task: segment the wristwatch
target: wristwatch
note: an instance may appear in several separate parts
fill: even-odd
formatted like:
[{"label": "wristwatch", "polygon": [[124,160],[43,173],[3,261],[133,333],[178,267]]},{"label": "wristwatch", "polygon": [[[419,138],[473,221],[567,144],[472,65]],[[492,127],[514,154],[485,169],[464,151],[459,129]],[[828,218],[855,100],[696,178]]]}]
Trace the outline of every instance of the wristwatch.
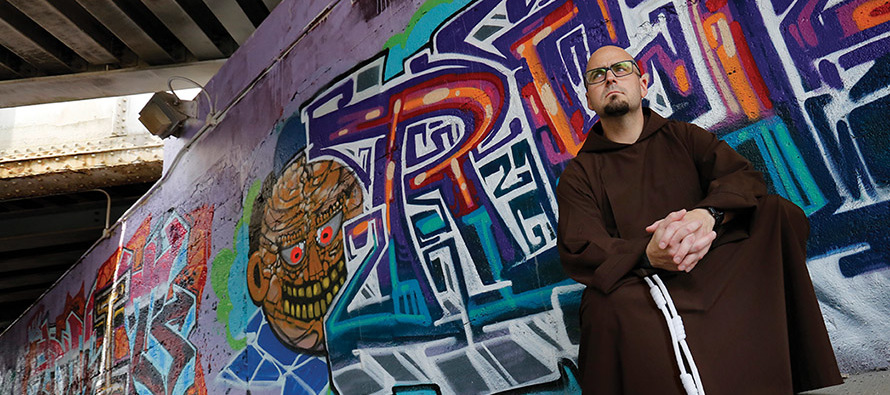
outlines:
[{"label": "wristwatch", "polygon": [[722,225],[725,213],[724,212],[710,206],[705,208],[709,213],[715,220],[715,224],[713,228],[713,230],[715,230]]}]

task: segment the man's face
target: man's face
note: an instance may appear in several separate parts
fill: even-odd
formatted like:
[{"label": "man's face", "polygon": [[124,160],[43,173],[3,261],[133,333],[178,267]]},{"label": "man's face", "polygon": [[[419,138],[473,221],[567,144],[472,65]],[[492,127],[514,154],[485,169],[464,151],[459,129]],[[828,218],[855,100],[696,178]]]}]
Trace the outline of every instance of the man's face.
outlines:
[{"label": "man's face", "polygon": [[[640,108],[642,99],[647,93],[648,75],[640,76],[635,66],[631,74],[620,77],[616,77],[613,71],[609,70],[605,74],[605,80],[594,84],[587,84],[587,98],[589,108],[597,113],[601,117],[618,117]],[[627,52],[620,48],[612,46],[607,46],[599,49],[592,55],[587,65],[587,70],[604,67],[608,68],[619,62],[633,59]]]}]

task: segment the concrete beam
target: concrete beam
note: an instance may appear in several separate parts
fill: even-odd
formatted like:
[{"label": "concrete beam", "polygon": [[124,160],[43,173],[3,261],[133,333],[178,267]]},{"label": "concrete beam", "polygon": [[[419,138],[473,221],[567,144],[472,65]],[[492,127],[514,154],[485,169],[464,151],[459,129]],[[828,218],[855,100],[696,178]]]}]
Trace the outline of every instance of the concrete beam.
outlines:
[{"label": "concrete beam", "polygon": [[105,97],[120,96],[168,90],[167,81],[170,77],[177,76],[186,77],[204,85],[219,69],[225,63],[225,59],[218,59],[171,66],[143,67],[97,72],[91,72],[68,75],[44,77],[7,81],[0,81],[0,108]]},{"label": "concrete beam", "polygon": [[63,73],[77,71],[78,67],[73,64],[71,57],[65,54],[71,51],[65,47],[56,39],[48,34],[17,9],[5,2],[0,2],[0,45],[4,46],[26,62],[36,67],[40,64],[40,69],[52,73]]},{"label": "concrete beam", "polygon": [[255,28],[251,21],[242,9],[236,0],[204,0],[205,5],[206,4],[236,42],[240,45],[252,34]]},{"label": "concrete beam", "polygon": [[135,53],[146,62],[150,64],[167,63],[174,61],[173,57],[129,16],[111,0],[77,0],[77,3],[90,13]]},{"label": "concrete beam", "polygon": [[194,56],[200,59],[215,59],[225,56],[211,39],[207,35],[196,22],[178,2],[174,0],[151,0],[153,1],[142,1],[164,24]]},{"label": "concrete beam", "polygon": [[67,16],[63,12],[52,5],[46,0],[7,0],[22,12],[30,17],[48,32],[74,51],[89,63],[97,65],[108,64],[115,64],[119,61],[110,51],[110,40],[98,40],[87,32],[88,26],[85,22],[81,21],[81,26]]}]

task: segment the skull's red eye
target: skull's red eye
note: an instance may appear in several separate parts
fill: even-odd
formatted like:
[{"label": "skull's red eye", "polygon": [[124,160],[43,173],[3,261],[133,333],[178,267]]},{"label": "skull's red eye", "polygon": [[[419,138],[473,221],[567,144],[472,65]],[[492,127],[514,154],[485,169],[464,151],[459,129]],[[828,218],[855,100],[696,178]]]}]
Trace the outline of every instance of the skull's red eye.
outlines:
[{"label": "skull's red eye", "polygon": [[331,243],[340,230],[343,218],[343,212],[339,212],[318,228],[316,238],[319,246],[324,247]]},{"label": "skull's red eye", "polygon": [[301,242],[290,247],[287,247],[280,250],[280,257],[286,264],[291,265],[296,265],[301,262],[304,256],[304,242]]},{"label": "skull's red eye", "polygon": [[297,263],[302,259],[303,253],[302,248],[298,247],[300,246],[295,246],[292,250],[290,254],[290,262],[293,263]]},{"label": "skull's red eye", "polygon": [[319,242],[324,245],[330,243],[333,238],[334,232],[332,227],[330,226],[325,226],[319,233]]}]

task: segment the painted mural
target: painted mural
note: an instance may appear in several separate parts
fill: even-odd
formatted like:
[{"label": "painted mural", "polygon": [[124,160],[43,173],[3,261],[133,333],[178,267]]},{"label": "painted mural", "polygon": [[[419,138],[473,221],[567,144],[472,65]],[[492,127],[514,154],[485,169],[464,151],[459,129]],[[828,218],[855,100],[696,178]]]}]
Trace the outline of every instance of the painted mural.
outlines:
[{"label": "painted mural", "polygon": [[37,305],[26,322],[28,344],[17,365],[5,373],[2,382],[3,392],[35,394],[95,394],[153,393],[206,394],[203,372],[199,369],[201,352],[188,338],[194,331],[206,279],[213,208],[202,207],[184,215],[170,213],[157,220],[147,217],[128,241],[100,265],[93,284],[82,284],[76,294],[67,296],[61,314],[50,316],[45,305]]},{"label": "painted mural", "polygon": [[556,206],[554,190],[564,166],[576,154],[597,117],[585,107],[582,75],[589,53],[606,43],[628,48],[651,78],[647,104],[663,116],[690,121],[712,131],[752,161],[771,189],[802,207],[811,221],[810,270],[842,371],[857,372],[890,367],[890,294],[890,235],[890,146],[890,8],[884,0],[647,1],[643,0],[430,0],[419,7],[404,30],[386,41],[381,52],[333,78],[307,100],[293,103],[272,130],[237,131],[269,134],[260,147],[243,147],[270,165],[243,176],[227,211],[237,212],[233,227],[215,216],[222,208],[206,206],[186,212],[177,208],[151,213],[113,255],[104,257],[93,281],[69,276],[63,312],[38,304],[26,317],[27,345],[0,377],[0,390],[7,393],[79,393],[196,394],[210,393],[295,394],[577,393],[578,307],[583,287],[563,275],[555,248]]}]

